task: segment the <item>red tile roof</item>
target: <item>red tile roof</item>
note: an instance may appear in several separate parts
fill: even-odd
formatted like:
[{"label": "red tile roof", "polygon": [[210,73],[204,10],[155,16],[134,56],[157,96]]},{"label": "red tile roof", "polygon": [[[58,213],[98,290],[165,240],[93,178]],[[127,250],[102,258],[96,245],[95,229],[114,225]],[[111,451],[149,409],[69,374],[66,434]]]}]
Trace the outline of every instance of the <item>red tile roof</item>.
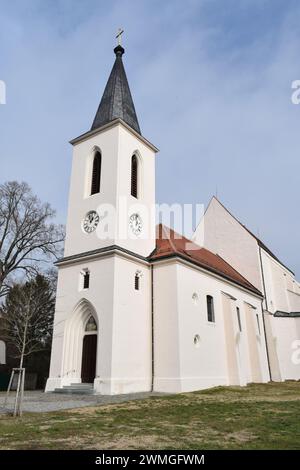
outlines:
[{"label": "red tile roof", "polygon": [[245,278],[222,258],[206,249],[201,247],[185,237],[177,233],[173,230],[160,223],[157,227],[156,249],[152,254],[150,260],[154,261],[166,258],[175,257],[179,257],[184,259],[209,271],[219,275],[226,279],[231,281],[261,296],[262,296],[261,292],[257,289]]}]

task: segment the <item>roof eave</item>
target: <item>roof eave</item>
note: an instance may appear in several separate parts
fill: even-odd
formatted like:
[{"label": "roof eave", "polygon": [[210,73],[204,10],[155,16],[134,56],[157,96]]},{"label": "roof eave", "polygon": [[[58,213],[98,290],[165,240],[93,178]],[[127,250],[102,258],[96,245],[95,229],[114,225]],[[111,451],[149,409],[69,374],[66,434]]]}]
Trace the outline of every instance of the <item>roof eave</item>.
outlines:
[{"label": "roof eave", "polygon": [[231,283],[263,299],[263,294],[257,289],[253,286],[247,286],[241,282],[238,281],[229,276],[224,273],[219,272],[218,270],[206,265],[205,264],[189,258],[189,257],[177,252],[173,253],[167,253],[163,255],[156,257],[150,258],[150,262],[153,263],[174,258],[174,259],[178,258],[183,260],[194,265],[219,277],[226,280]]}]

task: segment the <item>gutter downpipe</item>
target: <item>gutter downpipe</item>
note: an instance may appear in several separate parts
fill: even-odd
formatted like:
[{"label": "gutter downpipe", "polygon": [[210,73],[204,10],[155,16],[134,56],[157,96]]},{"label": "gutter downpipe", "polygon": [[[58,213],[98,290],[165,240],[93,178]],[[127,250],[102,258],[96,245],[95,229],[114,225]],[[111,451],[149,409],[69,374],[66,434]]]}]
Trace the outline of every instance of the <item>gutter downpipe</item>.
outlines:
[{"label": "gutter downpipe", "polygon": [[153,280],[154,276],[153,274],[154,272],[153,265],[152,263],[150,268],[151,284],[151,392],[155,391],[154,390],[154,284]]},{"label": "gutter downpipe", "polygon": [[[263,298],[261,302],[262,308],[262,313],[263,325],[265,341],[267,358],[270,381],[272,381],[272,377],[270,361],[268,343],[266,331],[265,319],[264,314],[264,309]],[[268,313],[268,304],[266,290],[264,272],[262,258],[261,252],[261,248],[259,245],[259,254],[261,270],[262,277],[263,291],[264,291],[265,303],[266,310]]]}]

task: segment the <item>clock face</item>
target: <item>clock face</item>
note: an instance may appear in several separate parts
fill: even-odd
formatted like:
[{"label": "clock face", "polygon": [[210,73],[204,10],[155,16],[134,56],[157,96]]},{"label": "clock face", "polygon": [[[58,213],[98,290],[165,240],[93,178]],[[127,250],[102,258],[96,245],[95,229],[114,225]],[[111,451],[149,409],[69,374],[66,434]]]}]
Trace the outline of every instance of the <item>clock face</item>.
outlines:
[{"label": "clock face", "polygon": [[143,223],[141,218],[138,214],[134,213],[136,214],[132,214],[129,219],[129,226],[135,236],[140,235],[142,231]]},{"label": "clock face", "polygon": [[93,232],[96,228],[99,222],[99,216],[97,212],[95,211],[89,211],[86,215],[83,221],[83,228],[86,233],[89,233]]}]

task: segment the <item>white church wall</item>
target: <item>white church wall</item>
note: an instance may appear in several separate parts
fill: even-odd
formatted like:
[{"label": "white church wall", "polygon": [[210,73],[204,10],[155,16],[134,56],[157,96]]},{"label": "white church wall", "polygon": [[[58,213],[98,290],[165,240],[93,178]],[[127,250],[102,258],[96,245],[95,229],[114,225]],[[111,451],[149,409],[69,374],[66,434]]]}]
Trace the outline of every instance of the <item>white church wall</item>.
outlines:
[{"label": "white church wall", "polygon": [[276,311],[289,312],[300,312],[300,293],[297,281],[292,273],[262,249],[261,252],[267,300],[268,311],[275,313]]},{"label": "white church wall", "polygon": [[291,318],[275,317],[271,315],[268,315],[268,341],[273,347],[272,355],[273,359],[272,368],[272,380],[299,380],[300,376],[300,356],[299,352],[300,346],[300,318]]},{"label": "white church wall", "polygon": [[[73,331],[74,335],[68,334],[68,324],[76,313],[75,309],[85,298],[86,302],[83,306],[84,310],[89,301],[93,309],[90,314],[94,314],[98,327],[98,337],[96,377],[110,377],[111,371],[112,337],[113,286],[114,276],[114,257],[107,257],[96,260],[90,260],[82,263],[78,262],[67,266],[61,266],[59,270],[54,327],[49,378],[47,382],[46,391],[72,383],[81,382],[81,356],[83,335],[82,326],[78,317],[78,331]],[[90,289],[82,289],[83,285],[80,280],[82,269],[90,269]],[[98,389],[105,388],[105,381],[97,385]],[[82,311],[83,316],[86,311]]]},{"label": "white church wall", "polygon": [[287,312],[289,311],[289,307],[286,284],[286,276],[289,276],[289,272],[285,269],[263,250],[261,250],[264,275],[266,291],[268,310],[273,313],[278,310],[282,311]]},{"label": "white church wall", "polygon": [[[296,341],[300,341],[300,318],[290,318],[274,317],[266,312],[265,316],[272,380],[277,381],[291,379],[299,380],[300,376],[300,365],[293,363],[292,359],[294,350],[293,347]],[[298,284],[293,274],[262,249],[262,260],[266,291],[268,311],[273,314],[278,311],[286,312],[300,312],[300,298]]]},{"label": "white church wall", "polygon": [[[236,329],[236,299],[222,292],[222,307],[224,322],[224,334],[226,346],[225,351],[226,349],[227,369],[228,383],[232,385],[243,385],[240,375],[243,374],[243,362],[240,356],[240,334],[239,327]],[[241,318],[241,311],[240,316]]]},{"label": "white church wall", "polygon": [[[204,275],[196,269],[178,263],[178,302],[179,324],[179,341],[181,381],[181,391],[189,391],[227,384],[227,373],[225,355],[225,350],[224,327],[222,313],[221,297],[217,282],[209,276]],[[206,296],[211,295],[214,300],[215,322],[211,323],[207,321],[207,311]],[[198,296],[198,302],[196,305],[192,297],[195,292]],[[195,335],[199,335],[200,339],[199,343],[195,345],[194,340]]]},{"label": "white church wall", "polygon": [[266,311],[264,311],[264,314],[266,333],[268,349],[268,353],[270,366],[270,373],[272,381],[282,381],[280,365],[277,344],[277,339],[273,333],[272,324],[273,315]]},{"label": "white church wall", "polygon": [[[130,215],[134,213],[138,213],[142,219],[143,225],[143,230],[141,234],[138,238],[129,231],[130,236],[125,239],[121,237],[117,238],[115,242],[118,245],[143,256],[149,256],[154,249],[156,241],[155,210],[155,152],[129,131],[126,127],[120,126],[119,131],[119,139],[117,175],[118,182],[117,191],[117,210],[122,218],[121,221],[128,230],[128,223]],[[134,153],[138,159],[138,198],[131,196],[131,160]],[[118,225],[117,229],[121,229]],[[118,230],[118,234],[122,231]]]},{"label": "white church wall", "polygon": [[154,329],[154,390],[162,392],[177,393],[181,391],[181,381],[179,339],[178,299],[178,292],[177,267],[175,263],[160,263],[153,266],[153,282]]},{"label": "white church wall", "polygon": [[[169,392],[191,391],[221,385],[245,384],[257,380],[258,376],[252,374],[250,353],[257,350],[256,357],[261,375],[260,380],[264,382],[269,381],[269,375],[263,329],[259,339],[248,331],[251,324],[248,319],[250,304],[252,309],[251,319],[255,328],[257,312],[262,327],[261,299],[227,282],[180,262],[169,261],[154,266],[155,294],[154,301],[155,313],[155,390]],[[215,324],[207,321],[207,295],[213,296],[215,311]],[[239,305],[242,327],[242,332],[240,332],[235,309]],[[229,304],[229,308],[224,308],[224,293],[233,299]],[[233,375],[231,368],[234,361],[236,368]],[[199,335],[199,341],[194,342],[195,337]],[[249,340],[254,343],[249,349]]]},{"label": "white church wall", "polygon": [[[154,208],[155,200],[155,152],[140,139],[121,124],[116,124],[112,127],[107,128],[93,136],[74,145],[69,200],[64,257],[116,244],[144,256],[148,256],[155,247],[155,212]],[[117,218],[105,216],[100,222],[95,232],[86,235],[82,228],[82,222],[87,212],[93,209],[104,216],[108,205],[116,210]],[[95,149],[99,150],[102,156],[101,165],[101,172],[100,193],[90,195],[92,165]],[[140,190],[137,198],[131,197],[131,158],[134,153],[138,155],[140,166],[139,170]],[[129,222],[129,216],[133,213],[139,213],[143,220],[144,236],[128,238],[127,233]],[[103,228],[109,221],[114,230],[110,230],[110,237],[102,238]],[[124,235],[118,223],[119,215],[125,230]],[[101,212],[100,205],[104,205]]]},{"label": "white church wall", "polygon": [[266,358],[265,335],[264,337],[263,321],[261,313],[258,309],[251,305],[245,302],[245,313],[247,337],[248,352],[249,362],[249,382],[258,383],[264,382],[267,380],[264,380],[263,367],[264,363],[263,358]]},{"label": "white church wall", "polygon": [[[225,384],[232,385],[238,382],[243,385],[252,380],[249,368],[249,352],[247,346],[250,340],[247,322],[245,321],[247,313],[244,307],[249,303],[255,307],[255,315],[257,312],[262,322],[261,299],[208,274],[184,266],[180,267],[181,276],[179,284],[179,303],[181,323],[182,345],[181,367],[183,390],[185,391]],[[262,381],[268,381],[269,377],[264,339],[263,334],[257,344],[259,361],[262,372]],[[195,305],[188,300],[191,296],[191,289],[198,289],[199,297],[199,314],[194,325],[190,322],[190,318],[194,313]],[[206,295],[212,295],[214,299],[215,311],[215,324],[207,321]],[[199,333],[201,339],[199,348],[192,348],[190,338],[192,332],[198,325]],[[229,368],[233,365],[227,361],[229,355],[228,347],[234,349],[236,366],[235,378],[232,377],[233,373]],[[235,300],[228,310],[224,309],[224,292]],[[236,311],[236,306],[240,306],[240,311],[243,330],[239,335]],[[200,348],[201,356],[199,361],[194,358],[194,350],[197,354]],[[226,337],[226,330],[233,329],[230,338]],[[252,321],[256,321],[253,312]],[[230,310],[231,318],[228,316]]]},{"label": "white church wall", "polygon": [[288,290],[287,295],[288,293],[288,301],[289,307],[291,312],[300,312],[300,294],[295,290]]},{"label": "white church wall", "polygon": [[[112,314],[113,318],[113,328],[111,382],[110,393],[115,394],[130,393],[142,391],[149,391],[151,387],[152,359],[152,333],[150,267],[135,261],[122,258],[117,256],[115,260],[114,293],[114,305]],[[135,290],[135,275],[137,272],[139,276],[139,290]]]},{"label": "white church wall", "polygon": [[[119,126],[116,125],[74,145],[73,152],[72,168],[70,184],[68,212],[66,231],[65,250],[64,257],[93,250],[106,246],[114,244],[114,236],[109,240],[101,240],[97,235],[97,229],[94,233],[86,234],[82,228],[82,222],[87,212],[91,210],[97,210],[100,204],[110,204],[116,206],[117,171],[118,157]],[[101,172],[100,193],[92,195],[90,195],[91,174],[95,149],[99,149],[102,155]]]},{"label": "white church wall", "polygon": [[242,226],[220,203],[216,198],[213,198],[208,207],[193,236],[194,241],[201,245],[202,239],[202,234],[204,234],[203,246],[214,253],[218,254],[261,291],[262,287],[259,263],[259,256],[257,242]]}]

